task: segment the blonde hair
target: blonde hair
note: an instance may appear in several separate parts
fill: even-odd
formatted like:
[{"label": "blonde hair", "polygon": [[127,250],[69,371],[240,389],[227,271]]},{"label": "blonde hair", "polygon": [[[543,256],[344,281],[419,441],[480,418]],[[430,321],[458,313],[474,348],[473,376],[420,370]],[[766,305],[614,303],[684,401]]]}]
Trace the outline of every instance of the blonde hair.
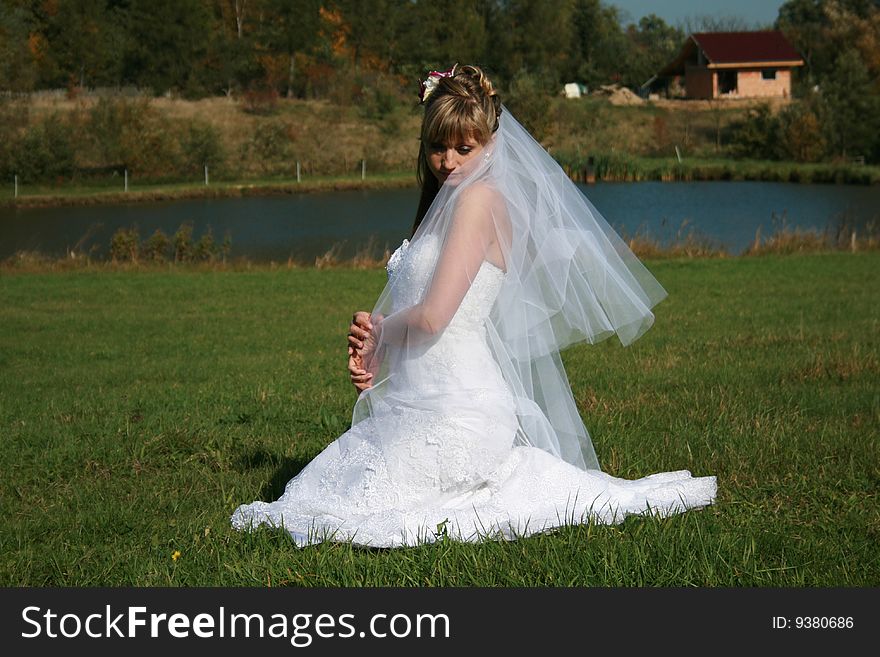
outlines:
[{"label": "blonde hair", "polygon": [[426,146],[434,143],[449,144],[461,139],[473,138],[482,145],[486,145],[498,127],[501,114],[501,101],[490,80],[479,67],[471,65],[456,66],[453,76],[441,78],[425,104],[425,112],[421,128],[418,170],[418,178],[422,188],[422,192],[413,229],[414,233],[439,189],[439,184],[427,167]]},{"label": "blonde hair", "polygon": [[437,87],[431,94],[426,104],[421,134],[423,143],[446,143],[462,137],[472,137],[484,146],[497,129],[501,111],[500,100],[490,80],[480,68],[470,65],[456,66],[455,72],[452,76],[440,79]]}]

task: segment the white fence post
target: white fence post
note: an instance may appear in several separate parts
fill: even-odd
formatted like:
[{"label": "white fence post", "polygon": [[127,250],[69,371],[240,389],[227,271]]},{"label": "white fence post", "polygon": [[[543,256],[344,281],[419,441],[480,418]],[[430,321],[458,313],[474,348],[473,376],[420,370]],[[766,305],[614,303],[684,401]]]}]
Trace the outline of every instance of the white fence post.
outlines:
[{"label": "white fence post", "polygon": [[18,196],[18,177],[17,175],[18,174],[14,175],[14,197],[17,198]]},{"label": "white fence post", "polygon": [[296,179],[297,183],[301,183],[301,174],[300,163],[298,160],[296,163]]},{"label": "white fence post", "polygon": [[124,169],[124,191],[128,193],[128,173],[127,169],[128,168]]},{"label": "white fence post", "polygon": [[204,174],[205,186],[209,185],[209,177],[208,166],[207,163],[204,167]]},{"label": "white fence post", "polygon": [[366,160],[362,158],[361,176],[361,180],[365,180],[366,172]]}]

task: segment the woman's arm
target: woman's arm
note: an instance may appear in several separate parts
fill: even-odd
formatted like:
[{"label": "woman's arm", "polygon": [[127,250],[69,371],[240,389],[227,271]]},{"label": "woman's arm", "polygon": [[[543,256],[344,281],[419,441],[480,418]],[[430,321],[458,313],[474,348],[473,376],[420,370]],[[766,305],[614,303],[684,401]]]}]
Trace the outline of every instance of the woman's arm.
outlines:
[{"label": "woman's arm", "polygon": [[374,323],[381,343],[389,344],[420,343],[430,339],[445,329],[454,316],[461,302],[481,267],[490,249],[497,239],[496,223],[502,218],[503,206],[496,191],[485,185],[476,185],[464,193],[460,199],[428,289],[421,302]]}]

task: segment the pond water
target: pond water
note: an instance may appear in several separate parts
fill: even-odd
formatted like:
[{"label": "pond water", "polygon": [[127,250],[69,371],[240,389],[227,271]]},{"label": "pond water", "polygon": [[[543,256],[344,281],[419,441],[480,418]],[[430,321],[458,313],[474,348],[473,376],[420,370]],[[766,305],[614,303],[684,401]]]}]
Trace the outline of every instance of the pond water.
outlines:
[{"label": "pond water", "polygon": [[[25,249],[59,257],[71,250],[106,255],[111,236],[119,228],[137,227],[143,239],[158,228],[171,236],[183,223],[191,223],[196,238],[210,229],[218,243],[228,234],[233,258],[241,255],[256,261],[285,261],[290,257],[308,263],[337,245],[340,257],[347,258],[371,243],[378,254],[387,246],[393,249],[410,231],[418,196],[417,188],[393,190],[348,191],[249,198],[186,200],[169,202],[49,208],[0,208],[0,259]],[[640,232],[666,243],[691,230],[736,254],[753,242],[758,227],[766,237],[783,221],[790,227],[825,230],[844,220],[863,228],[870,220],[880,224],[880,186],[811,185],[787,183],[717,182],[675,182],[603,183],[579,186],[611,225],[625,236]]]}]

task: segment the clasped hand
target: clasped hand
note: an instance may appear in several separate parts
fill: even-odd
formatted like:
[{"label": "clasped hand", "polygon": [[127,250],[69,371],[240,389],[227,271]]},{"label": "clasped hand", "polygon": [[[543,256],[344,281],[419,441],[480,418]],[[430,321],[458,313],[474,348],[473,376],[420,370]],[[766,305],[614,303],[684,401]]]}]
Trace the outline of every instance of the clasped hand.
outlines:
[{"label": "clasped hand", "polygon": [[370,314],[364,311],[356,311],[353,316],[348,336],[348,352],[349,356],[348,367],[351,382],[358,391],[362,392],[372,386],[373,374],[367,371],[367,360],[372,354],[375,348],[375,338]]}]

